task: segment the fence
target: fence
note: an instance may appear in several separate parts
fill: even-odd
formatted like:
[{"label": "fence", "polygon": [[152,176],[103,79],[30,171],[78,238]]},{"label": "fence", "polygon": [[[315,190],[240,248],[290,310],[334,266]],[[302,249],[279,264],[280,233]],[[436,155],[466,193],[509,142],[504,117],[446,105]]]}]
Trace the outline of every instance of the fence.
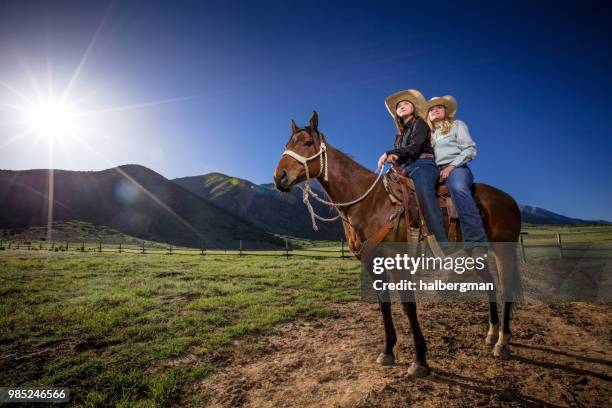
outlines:
[{"label": "fence", "polygon": [[[175,255],[198,255],[203,256],[210,255],[233,256],[272,256],[289,258],[297,256],[302,257],[352,259],[352,253],[346,249],[344,240],[340,240],[338,247],[290,248],[289,241],[285,239],[285,248],[280,250],[260,250],[244,248],[241,240],[237,249],[215,249],[178,247],[168,244],[146,243],[142,241],[141,245],[127,244],[109,244],[85,242],[56,242],[8,241],[0,239],[0,250],[17,250],[21,249],[34,250],[65,251],[120,253],[158,254]],[[519,240],[519,252],[524,264],[528,261],[530,253],[536,254],[543,249],[557,248],[560,258],[568,256],[572,251],[581,250],[595,242],[612,242],[612,229],[608,230],[579,232],[547,233],[538,233],[530,234],[525,232],[521,233]]]},{"label": "fence", "polygon": [[294,256],[318,258],[328,258],[349,259],[354,257],[347,249],[344,240],[340,240],[338,246],[303,248],[291,248],[288,240],[285,240],[285,249],[271,250],[249,249],[244,248],[242,240],[240,240],[238,249],[222,249],[192,248],[176,246],[169,244],[146,243],[144,241],[139,245],[120,243],[116,244],[66,241],[59,242],[27,241],[8,241],[0,239],[0,250],[44,250],[58,252],[78,251],[76,252],[121,253],[158,254],[175,255],[197,255],[204,256],[208,255],[235,256],[272,256],[289,258]]},{"label": "fence", "polygon": [[[554,249],[555,253],[557,250],[560,258],[571,256],[574,251],[583,251],[590,248],[596,243],[603,244],[608,244],[612,243],[612,228],[598,231],[571,232],[553,233],[540,233],[530,234],[527,232],[521,232],[519,239],[519,245],[521,257],[525,264],[528,259],[528,254],[527,249],[531,249],[532,253],[538,250]],[[612,247],[603,247],[599,249],[612,251]]]}]

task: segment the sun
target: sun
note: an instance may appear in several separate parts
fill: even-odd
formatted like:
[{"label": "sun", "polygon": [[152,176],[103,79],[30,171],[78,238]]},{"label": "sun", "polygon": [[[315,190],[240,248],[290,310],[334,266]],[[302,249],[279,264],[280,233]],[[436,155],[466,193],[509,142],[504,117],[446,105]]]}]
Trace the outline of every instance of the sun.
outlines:
[{"label": "sun", "polygon": [[33,105],[26,110],[25,115],[25,120],[30,128],[35,132],[42,135],[53,138],[59,137],[60,138],[74,131],[77,125],[78,112],[73,108],[67,104],[63,103],[59,100],[49,99]]}]

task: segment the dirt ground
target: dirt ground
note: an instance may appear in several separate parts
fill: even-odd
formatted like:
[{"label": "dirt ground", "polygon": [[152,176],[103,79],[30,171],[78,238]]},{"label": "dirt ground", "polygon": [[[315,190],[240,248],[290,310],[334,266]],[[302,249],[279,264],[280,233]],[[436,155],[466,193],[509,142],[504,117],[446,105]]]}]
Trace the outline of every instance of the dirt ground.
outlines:
[{"label": "dirt ground", "polygon": [[499,360],[492,356],[492,347],[484,343],[487,326],[487,306],[483,304],[419,304],[419,316],[428,344],[431,375],[418,379],[409,378],[406,372],[414,356],[407,318],[402,314],[400,305],[394,305],[394,318],[398,334],[396,351],[397,365],[381,366],[374,362],[383,345],[382,319],[377,305],[363,302],[330,305],[337,311],[335,316],[305,321],[295,321],[277,326],[275,334],[250,338],[236,342],[215,373],[192,387],[177,404],[178,406],[251,407],[297,406],[302,407],[394,407],[411,405],[428,407],[449,406],[612,406],[612,319],[609,306],[577,303],[556,307],[540,304],[524,304],[519,306],[513,321],[512,356],[507,360]]}]

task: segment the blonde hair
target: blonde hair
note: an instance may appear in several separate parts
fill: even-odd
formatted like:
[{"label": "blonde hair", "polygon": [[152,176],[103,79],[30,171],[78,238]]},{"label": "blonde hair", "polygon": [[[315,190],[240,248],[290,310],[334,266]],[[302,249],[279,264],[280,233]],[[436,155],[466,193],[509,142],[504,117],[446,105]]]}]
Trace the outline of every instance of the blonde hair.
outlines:
[{"label": "blonde hair", "polygon": [[443,104],[445,113],[445,118],[440,122],[442,123],[436,126],[433,122],[430,121],[429,116],[429,112],[427,112],[427,120],[426,120],[428,124],[432,130],[432,143],[433,141],[433,134],[436,129],[440,128],[440,131],[442,135],[447,135],[450,131],[453,123],[455,119],[447,116],[447,109]]}]

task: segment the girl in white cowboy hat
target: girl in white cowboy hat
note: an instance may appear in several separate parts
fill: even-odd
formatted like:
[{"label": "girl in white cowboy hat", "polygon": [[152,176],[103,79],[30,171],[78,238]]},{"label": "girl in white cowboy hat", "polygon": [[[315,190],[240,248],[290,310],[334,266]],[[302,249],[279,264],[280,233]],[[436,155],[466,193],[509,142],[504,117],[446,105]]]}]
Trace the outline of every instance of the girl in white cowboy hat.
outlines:
[{"label": "girl in white cowboy hat", "polygon": [[448,95],[440,97],[432,97],[425,105],[427,112],[427,120],[432,129],[431,137],[436,163],[440,169],[440,182],[445,181],[458,212],[465,250],[481,247],[481,251],[488,247],[487,239],[479,212],[471,193],[470,187],[475,179],[467,163],[476,156],[476,145],[471,137],[466,124],[462,121],[455,118],[457,110],[457,103],[454,97]]},{"label": "girl in white cowboy hat", "polygon": [[419,91],[412,89],[396,93],[388,97],[384,102],[396,125],[397,129],[394,144],[395,148],[384,153],[379,157],[378,166],[383,167],[385,162],[393,163],[407,168],[409,176],[413,179],[417,195],[421,204],[422,210],[429,229],[433,233],[441,247],[445,248],[448,242],[443,222],[442,213],[435,194],[439,176],[439,171],[434,160],[433,150],[431,145],[430,128],[423,118],[425,98]]}]

